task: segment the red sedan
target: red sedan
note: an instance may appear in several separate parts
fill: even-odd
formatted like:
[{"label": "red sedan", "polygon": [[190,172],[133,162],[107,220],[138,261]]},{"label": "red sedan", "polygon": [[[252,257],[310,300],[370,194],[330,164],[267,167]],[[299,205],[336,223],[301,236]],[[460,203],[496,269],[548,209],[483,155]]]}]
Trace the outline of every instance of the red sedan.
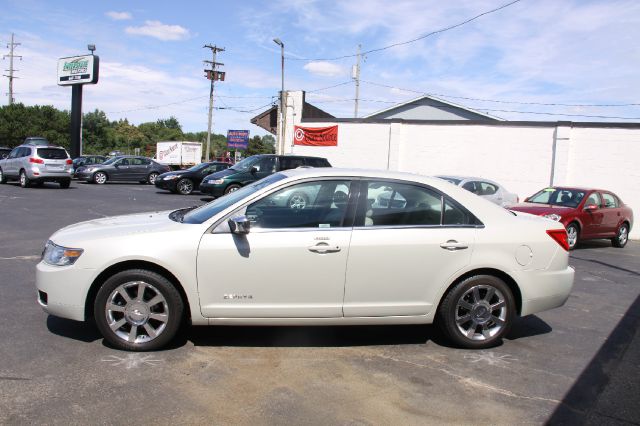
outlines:
[{"label": "red sedan", "polygon": [[630,207],[624,204],[620,198],[611,192],[607,190],[564,187],[550,187],[541,190],[527,199],[522,203],[509,207],[510,210],[519,211],[542,216],[562,223],[567,228],[569,248],[573,249],[579,240],[594,239],[611,239],[613,246],[622,248],[627,244],[629,232],[633,224],[633,213]]}]

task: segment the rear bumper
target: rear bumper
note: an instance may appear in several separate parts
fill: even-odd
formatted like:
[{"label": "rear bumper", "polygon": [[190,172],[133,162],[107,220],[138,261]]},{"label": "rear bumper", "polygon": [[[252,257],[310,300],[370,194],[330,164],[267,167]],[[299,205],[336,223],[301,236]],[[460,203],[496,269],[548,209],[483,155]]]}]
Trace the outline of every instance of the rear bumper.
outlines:
[{"label": "rear bumper", "polygon": [[566,269],[553,271],[542,270],[538,271],[528,271],[520,276],[519,282],[522,295],[522,304],[521,315],[524,316],[563,306],[567,300],[573,286],[575,271],[572,267],[568,266]]}]

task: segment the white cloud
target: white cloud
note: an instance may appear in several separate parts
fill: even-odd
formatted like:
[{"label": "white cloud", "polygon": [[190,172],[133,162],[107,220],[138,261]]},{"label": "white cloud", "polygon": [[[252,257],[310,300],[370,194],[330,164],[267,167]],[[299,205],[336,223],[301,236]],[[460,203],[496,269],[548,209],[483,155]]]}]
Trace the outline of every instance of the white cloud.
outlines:
[{"label": "white cloud", "polygon": [[133,18],[131,13],[129,12],[122,12],[110,11],[105,13],[105,15],[114,20],[130,20]]},{"label": "white cloud", "polygon": [[304,69],[313,74],[323,76],[333,77],[338,76],[342,76],[346,74],[346,70],[341,66],[334,63],[322,61],[313,61],[315,62],[310,62],[304,65]]},{"label": "white cloud", "polygon": [[170,25],[164,24],[159,21],[145,21],[145,25],[138,27],[127,27],[125,31],[128,34],[148,36],[156,38],[163,41],[167,41],[184,40],[189,38],[190,34],[189,30],[179,25]]}]

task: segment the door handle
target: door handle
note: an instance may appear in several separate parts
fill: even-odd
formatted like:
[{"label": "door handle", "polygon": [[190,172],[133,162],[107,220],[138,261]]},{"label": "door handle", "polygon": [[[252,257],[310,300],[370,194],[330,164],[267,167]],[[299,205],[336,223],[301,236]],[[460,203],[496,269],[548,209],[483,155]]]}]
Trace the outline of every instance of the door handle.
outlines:
[{"label": "door handle", "polygon": [[462,242],[458,242],[455,240],[448,240],[447,242],[443,243],[440,244],[440,247],[447,250],[452,251],[462,250],[468,248],[468,244]]},{"label": "door handle", "polygon": [[319,243],[313,246],[309,246],[308,249],[309,251],[321,254],[331,253],[336,252],[338,252],[342,249],[338,246],[330,246],[326,243]]}]

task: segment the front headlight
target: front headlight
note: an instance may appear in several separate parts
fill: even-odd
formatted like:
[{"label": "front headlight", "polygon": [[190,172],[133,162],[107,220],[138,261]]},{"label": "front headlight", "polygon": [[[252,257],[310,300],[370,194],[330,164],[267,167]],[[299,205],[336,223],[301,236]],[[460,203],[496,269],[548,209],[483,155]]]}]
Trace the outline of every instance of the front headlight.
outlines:
[{"label": "front headlight", "polygon": [[559,221],[561,220],[561,216],[557,214],[545,214],[544,217],[555,221]]},{"label": "front headlight", "polygon": [[217,185],[222,184],[224,183],[224,179],[211,179],[206,182],[209,184],[213,184]]},{"label": "front headlight", "polygon": [[96,168],[98,167],[88,167],[83,170],[87,172],[92,172],[98,169]]},{"label": "front headlight", "polygon": [[42,255],[42,259],[45,263],[56,266],[66,266],[74,264],[83,252],[83,249],[62,247],[55,244],[49,240],[46,244]]},{"label": "front headlight", "polygon": [[181,176],[177,175],[172,175],[164,177],[164,180],[174,180],[179,178]]}]

